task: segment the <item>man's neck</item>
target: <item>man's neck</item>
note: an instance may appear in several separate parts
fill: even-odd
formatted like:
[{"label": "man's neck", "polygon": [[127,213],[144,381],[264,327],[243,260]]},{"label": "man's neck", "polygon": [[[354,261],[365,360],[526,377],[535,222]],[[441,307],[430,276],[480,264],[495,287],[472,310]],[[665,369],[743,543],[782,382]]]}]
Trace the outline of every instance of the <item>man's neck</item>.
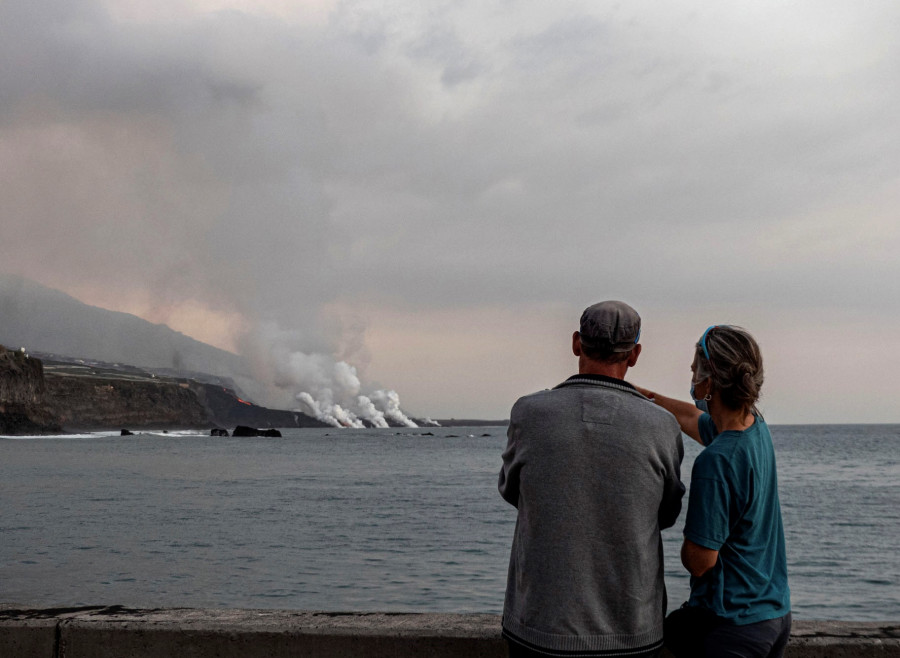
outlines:
[{"label": "man's neck", "polygon": [[579,374],[584,375],[588,374],[593,375],[601,375],[618,379],[624,379],[628,368],[627,361],[611,364],[597,361],[581,356],[579,359]]}]

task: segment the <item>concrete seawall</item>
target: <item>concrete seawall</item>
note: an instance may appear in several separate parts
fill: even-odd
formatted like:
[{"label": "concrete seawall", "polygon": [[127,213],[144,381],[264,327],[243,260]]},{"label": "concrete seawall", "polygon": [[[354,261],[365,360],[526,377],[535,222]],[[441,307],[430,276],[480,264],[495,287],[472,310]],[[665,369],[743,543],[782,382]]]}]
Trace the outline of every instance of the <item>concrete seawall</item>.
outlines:
[{"label": "concrete seawall", "polygon": [[[134,610],[116,606],[32,610],[0,605],[0,658],[156,658],[168,656],[183,658],[241,658],[301,656],[311,658],[363,658],[434,657],[505,658],[507,649],[500,637],[500,618],[492,614],[343,613],[298,611],[172,609]],[[791,658],[900,657],[900,622],[796,622],[786,657]]]}]

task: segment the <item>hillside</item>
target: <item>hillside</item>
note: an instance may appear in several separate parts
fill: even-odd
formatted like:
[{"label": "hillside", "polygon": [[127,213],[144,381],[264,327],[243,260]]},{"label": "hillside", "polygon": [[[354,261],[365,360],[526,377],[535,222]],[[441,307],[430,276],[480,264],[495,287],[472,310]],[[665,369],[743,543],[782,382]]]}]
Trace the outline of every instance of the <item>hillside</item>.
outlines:
[{"label": "hillside", "polygon": [[207,375],[224,378],[245,397],[252,399],[260,392],[260,386],[251,376],[248,366],[239,356],[193,339],[164,325],[151,323],[130,314],[103,309],[85,304],[64,293],[17,276],[0,273],[0,343],[11,349],[25,347],[28,352],[75,357],[114,364],[125,364],[203,379]]}]

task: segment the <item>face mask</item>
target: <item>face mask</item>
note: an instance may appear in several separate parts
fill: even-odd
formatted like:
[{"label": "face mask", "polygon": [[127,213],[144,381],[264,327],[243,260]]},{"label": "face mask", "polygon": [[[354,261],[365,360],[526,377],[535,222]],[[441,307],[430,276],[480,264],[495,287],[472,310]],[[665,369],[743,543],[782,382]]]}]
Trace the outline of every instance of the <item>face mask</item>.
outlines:
[{"label": "face mask", "polygon": [[708,401],[705,399],[697,399],[695,395],[695,382],[692,381],[690,390],[690,394],[691,398],[694,402],[695,406],[701,411],[705,413],[709,413],[708,405]]}]

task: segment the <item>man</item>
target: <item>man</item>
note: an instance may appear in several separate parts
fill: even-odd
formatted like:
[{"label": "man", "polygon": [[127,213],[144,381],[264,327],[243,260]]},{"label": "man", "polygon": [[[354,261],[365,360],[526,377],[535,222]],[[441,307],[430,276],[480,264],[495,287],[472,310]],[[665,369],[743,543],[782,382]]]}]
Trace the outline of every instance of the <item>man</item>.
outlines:
[{"label": "man", "polygon": [[503,634],[509,644],[510,656],[656,656],[662,646],[665,597],[660,530],[675,524],[685,489],[679,477],[683,448],[680,429],[674,417],[647,399],[623,379],[628,368],[635,365],[640,354],[640,317],[634,309],[620,301],[605,301],[586,308],[571,343],[579,364],[578,373],[554,388],[523,397],[513,406],[499,482],[500,495],[518,509],[503,615]]}]

